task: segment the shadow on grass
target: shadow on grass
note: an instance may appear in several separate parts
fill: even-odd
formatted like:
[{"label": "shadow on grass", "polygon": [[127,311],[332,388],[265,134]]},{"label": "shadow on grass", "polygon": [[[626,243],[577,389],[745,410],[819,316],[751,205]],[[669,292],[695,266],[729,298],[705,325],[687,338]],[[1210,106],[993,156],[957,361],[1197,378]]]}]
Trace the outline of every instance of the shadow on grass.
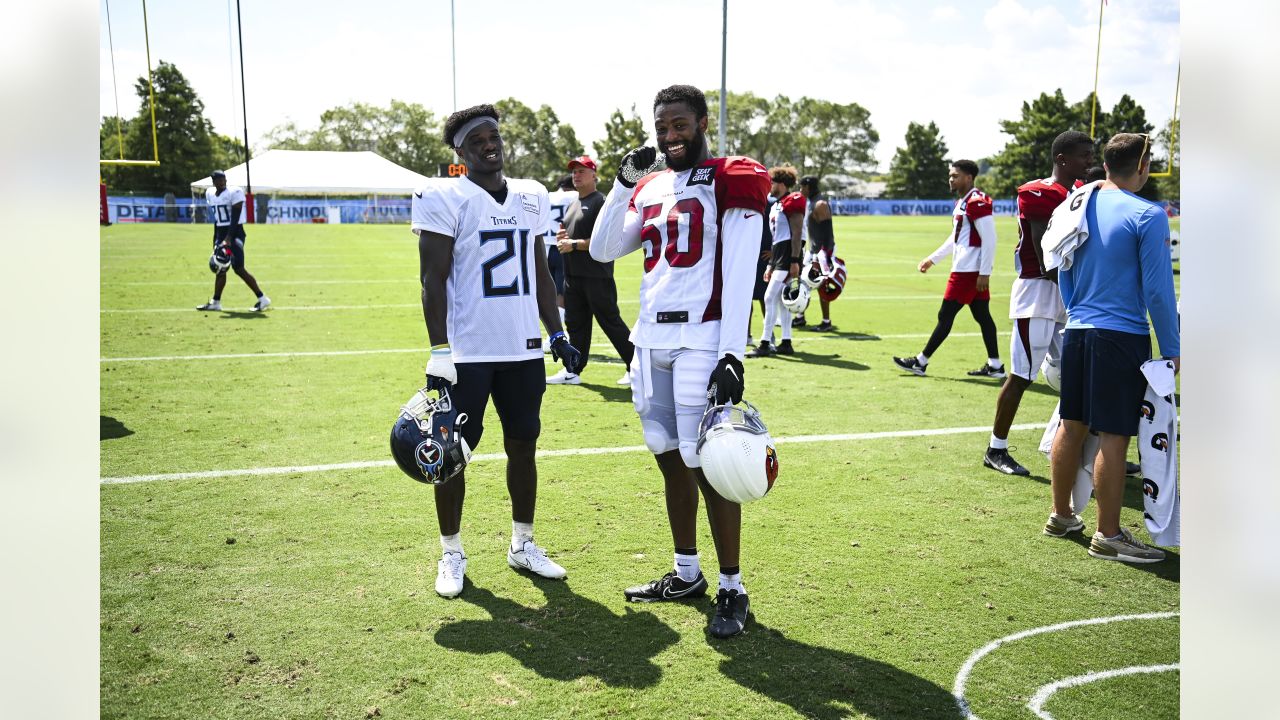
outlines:
[{"label": "shadow on grass", "polygon": [[630,386],[621,386],[614,384],[598,384],[583,382],[580,386],[597,393],[603,399],[610,402],[626,402],[630,403],[632,400],[632,392]]},{"label": "shadow on grass", "polygon": [[100,416],[100,440],[123,438],[135,433],[126,427],[121,421],[109,416]]},{"label": "shadow on grass", "polygon": [[[949,382],[956,382],[980,385],[992,388],[998,391],[1004,383],[1004,379],[976,377],[958,377],[936,376],[929,376]],[[1034,393],[1055,398],[1059,396],[1059,392],[1053,389],[1043,382],[1038,380],[1027,387],[1024,393]]]},{"label": "shadow on grass", "polygon": [[821,355],[808,352],[799,351],[791,356],[777,355],[771,356],[771,359],[824,366],[847,370],[863,371],[870,370],[869,366],[850,360],[841,359],[838,354],[826,355]]},{"label": "shadow on grass", "polygon": [[[1161,548],[1166,554],[1165,559],[1155,563],[1137,564],[1103,560],[1100,559],[1096,562],[1108,562],[1114,565],[1123,565],[1139,571],[1144,571],[1169,582],[1180,583],[1180,554],[1171,549]],[[1063,538],[1073,542],[1082,547],[1082,552],[1087,553],[1096,524],[1091,513],[1087,512],[1084,516],[1086,524],[1085,532],[1071,534]],[[1091,556],[1085,559],[1094,560]]]},{"label": "shadow on grass", "polygon": [[526,607],[469,583],[459,599],[476,605],[488,612],[492,619],[461,621],[444,626],[435,634],[435,641],[444,647],[474,654],[506,653],[525,667],[548,679],[569,681],[592,675],[611,687],[650,688],[661,680],[662,670],[652,659],[679,640],[678,634],[650,613],[629,610],[620,617],[601,604],[577,595],[566,582],[533,578],[532,582],[547,596],[543,607]]},{"label": "shadow on grass", "polygon": [[742,634],[727,640],[708,637],[709,646],[726,657],[719,666],[722,673],[745,688],[792,707],[797,713],[809,718],[834,719],[860,714],[877,720],[896,719],[904,720],[955,719],[956,709],[951,692],[927,680],[882,662],[845,652],[791,640],[779,631],[755,622],[753,617]]},{"label": "shadow on grass", "polygon": [[243,311],[233,311],[223,310],[219,316],[220,319],[254,319],[265,318],[269,315],[265,312]]}]

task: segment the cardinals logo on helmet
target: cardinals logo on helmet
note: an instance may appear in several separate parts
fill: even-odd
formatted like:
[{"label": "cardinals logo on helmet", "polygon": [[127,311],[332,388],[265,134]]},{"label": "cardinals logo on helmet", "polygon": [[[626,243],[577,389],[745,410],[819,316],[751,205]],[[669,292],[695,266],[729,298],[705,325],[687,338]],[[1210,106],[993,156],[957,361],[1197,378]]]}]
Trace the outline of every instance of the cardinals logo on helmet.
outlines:
[{"label": "cardinals logo on helmet", "polygon": [[766,447],[765,454],[765,462],[766,476],[769,488],[771,488],[779,473],[780,466],[775,448],[771,445]]}]

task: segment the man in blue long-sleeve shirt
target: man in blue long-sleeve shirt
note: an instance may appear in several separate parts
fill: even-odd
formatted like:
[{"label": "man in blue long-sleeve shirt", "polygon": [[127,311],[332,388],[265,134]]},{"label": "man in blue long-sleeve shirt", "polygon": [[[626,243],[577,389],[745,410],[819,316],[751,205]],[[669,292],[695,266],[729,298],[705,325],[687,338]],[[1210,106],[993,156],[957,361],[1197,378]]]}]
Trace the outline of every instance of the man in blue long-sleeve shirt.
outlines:
[{"label": "man in blue long-sleeve shirt", "polygon": [[1088,552],[1093,557],[1135,563],[1158,562],[1165,553],[1140,542],[1118,525],[1124,490],[1125,459],[1130,438],[1136,435],[1146,383],[1139,367],[1151,357],[1149,313],[1161,354],[1180,368],[1179,331],[1170,252],[1168,219],[1162,208],[1133,194],[1144,186],[1150,174],[1149,136],[1123,133],[1112,137],[1103,152],[1108,178],[1090,198],[1086,211],[1089,237],[1074,253],[1071,268],[1060,271],[1060,288],[1068,316],[1061,360],[1061,424],[1053,444],[1051,481],[1054,507],[1044,533],[1059,536],[1082,530],[1084,523],[1071,507],[1071,492],[1081,464],[1082,447],[1089,432],[1097,433],[1100,442],[1093,473],[1098,525]]}]

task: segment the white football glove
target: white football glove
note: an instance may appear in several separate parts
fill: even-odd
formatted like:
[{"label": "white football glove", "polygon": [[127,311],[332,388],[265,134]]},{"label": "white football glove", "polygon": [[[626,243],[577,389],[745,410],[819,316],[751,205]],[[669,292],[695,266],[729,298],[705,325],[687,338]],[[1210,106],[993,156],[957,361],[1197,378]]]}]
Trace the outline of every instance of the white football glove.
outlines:
[{"label": "white football glove", "polygon": [[428,389],[438,390],[444,387],[450,387],[457,383],[457,373],[452,359],[451,350],[448,345],[432,348],[430,352],[430,357],[425,370]]}]

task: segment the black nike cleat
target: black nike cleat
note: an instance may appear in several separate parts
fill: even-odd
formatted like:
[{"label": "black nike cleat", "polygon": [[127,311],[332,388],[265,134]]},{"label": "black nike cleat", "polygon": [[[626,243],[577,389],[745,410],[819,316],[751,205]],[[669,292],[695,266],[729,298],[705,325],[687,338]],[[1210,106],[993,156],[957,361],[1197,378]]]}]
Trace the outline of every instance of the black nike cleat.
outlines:
[{"label": "black nike cleat", "polygon": [[726,638],[731,637],[742,632],[749,613],[749,600],[747,595],[736,590],[728,590],[720,588],[714,601],[715,609],[710,622],[709,629],[712,636],[719,638]]},{"label": "black nike cleat", "polygon": [[1029,476],[1030,472],[1009,455],[1007,449],[997,449],[989,447],[984,456],[983,465],[1008,475]]},{"label": "black nike cleat", "polygon": [[791,340],[787,339],[780,342],[776,349],[776,353],[780,355],[786,355],[790,356],[795,354]]},{"label": "black nike cleat", "polygon": [[917,357],[895,357],[892,359],[897,366],[918,376],[924,377],[926,374],[926,365],[921,365]]},{"label": "black nike cleat", "polygon": [[[834,331],[835,327],[830,320],[825,319],[817,325],[807,328],[808,330],[816,332],[829,332]],[[793,321],[793,327],[795,326]]]},{"label": "black nike cleat", "polygon": [[695,580],[689,582],[681,580],[673,570],[660,578],[649,583],[628,588],[624,590],[624,597],[631,602],[650,602],[680,600],[705,596],[707,588],[707,582],[701,571]]},{"label": "black nike cleat", "polygon": [[768,340],[761,340],[756,349],[750,352],[746,353],[746,357],[751,358],[758,358],[769,357],[777,354],[777,351]]}]

